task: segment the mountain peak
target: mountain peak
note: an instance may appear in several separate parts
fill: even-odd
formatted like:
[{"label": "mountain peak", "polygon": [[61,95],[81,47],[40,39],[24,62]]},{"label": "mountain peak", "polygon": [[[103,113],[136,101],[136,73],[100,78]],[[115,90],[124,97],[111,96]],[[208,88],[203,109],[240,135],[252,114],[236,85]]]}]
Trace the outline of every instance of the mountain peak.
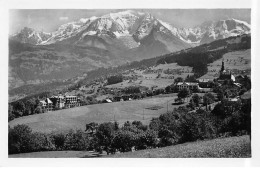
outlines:
[{"label": "mountain peak", "polygon": [[21,31],[15,34],[10,36],[11,39],[24,43],[27,43],[37,45],[41,43],[43,41],[45,41],[53,35],[51,33],[47,33],[40,31],[38,31],[32,28],[26,27],[24,27]]},{"label": "mountain peak", "polygon": [[[107,36],[113,39],[128,36],[134,38],[138,42],[150,34],[151,30],[155,30],[171,36],[174,36],[185,43],[192,44],[207,43],[214,40],[227,37],[250,33],[251,27],[247,22],[231,18],[215,21],[206,21],[199,25],[192,28],[175,28],[173,25],[158,19],[151,14],[146,12],[127,9],[118,12],[114,12],[98,17],[94,16],[89,18],[82,18],[77,21],[67,23],[62,25],[53,33],[45,33],[37,31],[31,28],[26,27],[19,33],[13,36],[22,42],[27,42],[26,39],[30,39],[29,43],[44,44],[50,44],[58,42],[64,42],[76,43],[83,40],[85,36]],[[66,40],[73,39],[73,42],[68,41]]]}]

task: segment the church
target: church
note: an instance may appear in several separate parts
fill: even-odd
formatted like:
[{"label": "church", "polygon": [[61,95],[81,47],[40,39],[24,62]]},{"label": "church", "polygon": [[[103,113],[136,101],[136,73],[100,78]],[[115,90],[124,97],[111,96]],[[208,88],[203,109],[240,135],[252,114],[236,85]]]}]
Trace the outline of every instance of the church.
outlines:
[{"label": "church", "polygon": [[232,72],[225,70],[224,62],[222,59],[222,64],[218,80],[218,82],[224,82],[226,80],[233,80],[231,81],[235,82],[235,76],[230,73]]}]

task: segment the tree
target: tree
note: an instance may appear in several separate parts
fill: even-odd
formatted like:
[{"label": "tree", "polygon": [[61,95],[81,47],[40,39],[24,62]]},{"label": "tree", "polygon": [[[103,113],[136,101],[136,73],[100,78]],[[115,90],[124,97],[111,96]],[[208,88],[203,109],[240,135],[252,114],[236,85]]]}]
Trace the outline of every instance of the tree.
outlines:
[{"label": "tree", "polygon": [[126,121],[123,126],[124,127],[130,127],[131,125],[132,124],[128,121]]},{"label": "tree", "polygon": [[101,151],[99,150],[104,150],[109,154],[111,150],[111,146],[115,133],[115,124],[110,122],[106,123],[104,123],[100,124],[95,135],[96,140],[97,142],[95,148],[95,149]]},{"label": "tree", "polygon": [[141,121],[133,121],[132,124],[133,126],[137,127],[137,128],[142,130],[145,131],[149,128],[147,127],[149,126],[143,125]]},{"label": "tree", "polygon": [[29,115],[34,114],[34,110],[35,110],[36,103],[34,99],[29,99],[31,100],[26,100],[25,103],[25,108],[24,115]]},{"label": "tree", "polygon": [[21,125],[17,125],[12,128],[9,127],[8,140],[8,150],[9,154],[21,153],[34,152],[52,150],[56,149],[55,148],[52,143],[49,139],[48,136],[42,133],[34,132],[32,132],[32,130],[29,126],[22,124]]},{"label": "tree", "polygon": [[189,89],[185,88],[181,90],[178,94],[178,98],[184,98],[184,99],[188,97],[190,94],[190,93]]},{"label": "tree", "polygon": [[161,124],[160,120],[158,119],[160,118],[155,117],[157,118],[152,118],[152,119],[149,124],[149,129],[153,130],[158,131]]},{"label": "tree", "polygon": [[76,130],[76,132],[75,132],[71,130],[67,135],[66,133],[66,137],[64,143],[64,148],[67,150],[79,150],[77,151],[87,150],[89,145],[89,141],[87,137],[83,132],[82,130]]},{"label": "tree", "polygon": [[37,106],[34,111],[35,114],[39,114],[44,112],[41,106]]},{"label": "tree", "polygon": [[63,150],[64,148],[65,141],[66,139],[66,135],[63,133],[52,133],[50,136],[51,140],[54,145],[57,151],[58,150]]},{"label": "tree", "polygon": [[108,85],[113,84],[115,84],[123,81],[123,76],[121,75],[114,75],[116,76],[111,76],[107,78],[107,83]]},{"label": "tree", "polygon": [[135,134],[135,133],[131,131],[125,130],[119,130],[115,135],[115,136],[111,144],[112,150],[119,150],[120,152],[124,152],[131,151],[131,149],[134,145],[135,141],[134,142]]},{"label": "tree", "polygon": [[172,85],[170,85],[165,88],[165,92],[168,93],[174,93],[178,92],[178,90],[177,85],[176,87],[173,83]]},{"label": "tree", "polygon": [[194,94],[192,97],[192,99],[191,99],[194,103],[196,107],[198,107],[200,102],[200,96],[198,94]]},{"label": "tree", "polygon": [[125,87],[124,92],[127,94],[140,93],[141,91],[140,92],[140,87],[132,86],[131,86],[126,88]]},{"label": "tree", "polygon": [[205,104],[207,108],[207,105],[213,103],[215,99],[214,95],[211,93],[206,93],[203,97],[204,106]]},{"label": "tree", "polygon": [[176,77],[178,78],[174,79],[174,83],[183,82],[184,81],[182,77]]},{"label": "tree", "polygon": [[196,106],[193,100],[191,99],[188,105],[186,106],[192,110],[194,110]]},{"label": "tree", "polygon": [[251,119],[250,118],[250,114],[247,112],[251,109],[251,105],[246,105],[248,106],[244,107],[245,105],[239,101],[235,102],[229,101],[224,99],[221,103],[217,104],[213,110],[212,109],[212,113],[216,118],[217,125],[218,129],[218,133],[231,133],[232,135],[236,135],[236,133],[242,130],[246,130],[250,135],[250,123]]},{"label": "tree", "polygon": [[17,101],[19,102],[15,102],[13,105],[14,113],[17,117],[23,116],[25,110],[25,106],[23,102],[21,101]]},{"label": "tree", "polygon": [[13,128],[11,128],[9,129],[8,138],[8,148],[9,154],[14,153],[20,153],[31,152],[33,151],[32,146],[33,146],[32,135],[32,131],[30,127],[26,125],[18,125]]},{"label": "tree", "polygon": [[197,81],[194,75],[190,75],[192,76],[188,75],[185,80],[185,82],[197,82]]}]

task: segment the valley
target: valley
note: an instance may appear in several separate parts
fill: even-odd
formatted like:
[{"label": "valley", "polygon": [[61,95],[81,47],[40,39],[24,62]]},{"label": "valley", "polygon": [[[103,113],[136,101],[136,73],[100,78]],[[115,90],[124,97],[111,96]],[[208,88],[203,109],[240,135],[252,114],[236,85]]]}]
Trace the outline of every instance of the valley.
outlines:
[{"label": "valley", "polygon": [[[217,40],[250,33],[251,26],[246,22],[234,19],[206,22],[193,28],[177,28],[166,22],[159,19],[148,13],[132,10],[127,10],[116,13],[112,13],[98,17],[82,18],[77,21],[69,22],[58,27],[54,32],[48,33],[32,29],[27,27],[9,37],[9,90],[25,86],[36,84],[49,83],[55,81],[67,81],[72,78],[76,77],[95,69],[102,68],[115,67],[127,63],[135,61],[139,61],[175,52],[211,42]],[[18,94],[22,96],[25,94]]]},{"label": "valley", "polygon": [[[183,10],[189,17],[182,21],[187,24],[177,22],[182,16],[182,10],[171,9],[123,10],[107,10],[103,9],[91,10],[73,10],[74,14],[62,9],[48,10],[58,18],[47,16],[40,8],[32,11],[47,18],[50,22],[43,21],[41,17],[30,15],[35,19],[34,24],[26,24],[26,13],[31,13],[31,10],[14,9],[9,13],[20,14],[15,17],[21,19],[25,24],[16,28],[14,34],[9,35],[8,105],[8,151],[9,157],[122,157],[168,157],[172,158],[185,157],[251,157],[251,30],[250,19],[235,15],[224,17],[216,13],[217,18],[209,15],[217,9],[191,9],[208,15],[210,19],[193,15],[189,9]],[[225,12],[236,11],[243,11],[240,9],[226,9]],[[247,17],[251,17],[251,10],[246,10]],[[43,24],[45,28],[39,31],[39,24]],[[59,12],[63,11],[62,17]]]},{"label": "valley", "polygon": [[[25,124],[32,128],[33,131],[40,132],[44,132],[48,133],[56,131],[60,132],[65,131],[72,129],[80,129],[85,130],[86,123],[96,122],[98,123],[109,122],[113,122],[115,120],[121,125],[128,121],[132,121],[137,120],[142,122],[147,125],[153,117],[157,117],[161,114],[167,112],[167,102],[168,104],[168,109],[171,110],[183,105],[172,105],[176,97],[177,99],[177,94],[173,94],[169,96],[155,96],[151,98],[147,98],[142,100],[124,101],[111,103],[99,104],[77,107],[71,109],[67,109],[50,112],[36,115],[31,115],[15,119],[8,124],[12,127],[19,124]],[[160,108],[155,110],[149,109],[155,106],[160,106]]]}]

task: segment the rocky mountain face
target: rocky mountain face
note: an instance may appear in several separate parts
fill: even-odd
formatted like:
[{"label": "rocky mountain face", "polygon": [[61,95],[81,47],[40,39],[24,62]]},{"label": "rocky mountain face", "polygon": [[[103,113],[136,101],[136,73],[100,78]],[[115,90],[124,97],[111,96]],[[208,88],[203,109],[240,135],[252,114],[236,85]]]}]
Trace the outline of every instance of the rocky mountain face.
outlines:
[{"label": "rocky mountain face", "polygon": [[209,43],[215,40],[227,38],[232,36],[236,36],[244,34],[249,34],[251,31],[251,26],[247,23],[246,22],[234,19],[226,19],[228,20],[213,21],[209,21],[205,22],[200,25],[193,28],[184,28],[178,29],[179,35],[188,43],[196,43],[200,44]]},{"label": "rocky mountain face", "polygon": [[112,13],[99,17],[83,18],[77,21],[68,23],[60,26],[57,30],[51,33],[46,33],[29,28],[25,28],[18,33],[9,37],[9,89],[28,84],[36,84],[59,80],[64,80],[91,70],[101,67],[106,67],[119,65],[128,62],[150,58],[192,47],[193,46],[232,36],[250,33],[250,25],[245,22],[233,19],[227,20],[206,22],[199,26],[192,28],[178,28],[174,27],[170,24],[160,20],[148,13],[129,10],[116,13]]},{"label": "rocky mountain face", "polygon": [[[115,41],[119,41],[121,45],[128,49],[139,47],[143,39],[152,35],[156,37],[155,39],[159,41],[165,45],[171,51],[173,45],[177,45],[176,49],[188,47],[191,44],[199,44],[208,43],[215,40],[243,34],[248,34],[251,30],[251,26],[246,22],[234,19],[230,19],[217,21],[207,21],[199,25],[192,28],[178,28],[174,27],[170,24],[160,20],[148,13],[138,12],[130,10],[121,12],[112,13],[99,17],[83,18],[77,21],[68,23],[60,26],[57,30],[51,33],[46,33],[38,31],[26,27],[18,33],[9,38],[25,43],[37,45],[43,45],[59,43],[66,44],[73,44],[77,45],[82,44],[90,46],[96,46],[99,48],[105,48],[104,44],[91,41],[88,40],[89,36],[94,37],[98,37],[104,40],[105,42],[110,44]],[[173,42],[169,43],[167,39],[169,37],[173,37],[175,38]],[[154,30],[160,36],[154,34]]]},{"label": "rocky mountain face", "polygon": [[47,40],[51,37],[52,37],[52,34],[50,33],[46,33],[41,31],[37,31],[31,28],[25,27],[19,32],[20,33],[15,34],[10,37],[12,39],[18,41],[22,43],[26,43],[38,45]]}]

